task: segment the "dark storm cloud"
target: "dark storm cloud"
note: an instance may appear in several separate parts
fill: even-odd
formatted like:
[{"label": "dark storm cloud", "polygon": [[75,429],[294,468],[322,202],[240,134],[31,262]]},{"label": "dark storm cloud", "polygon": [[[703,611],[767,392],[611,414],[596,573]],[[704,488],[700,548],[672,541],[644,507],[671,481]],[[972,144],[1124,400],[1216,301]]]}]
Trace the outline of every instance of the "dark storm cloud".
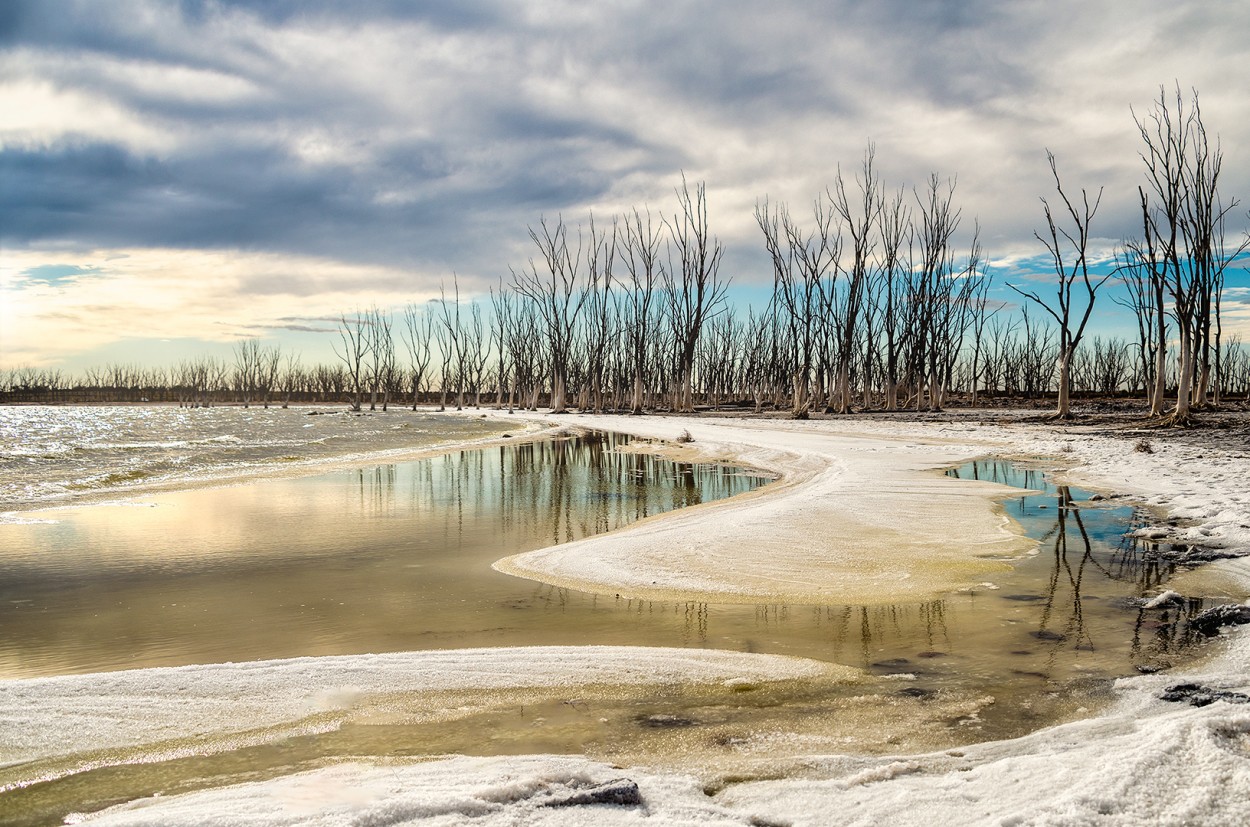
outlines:
[{"label": "dark storm cloud", "polygon": [[335,198],[334,181],[322,176],[303,176],[286,168],[280,156],[226,151],[205,157],[159,160],[138,158],[119,146],[92,144],[40,152],[7,150],[0,154],[0,171],[7,183],[2,197],[7,236],[30,241],[55,241],[71,239],[94,246],[195,246],[246,245],[271,238],[274,232],[310,216],[320,218],[320,208]]},{"label": "dark storm cloud", "polygon": [[[0,41],[9,51],[7,71],[112,106],[157,135],[144,138],[82,122],[53,135],[7,142],[0,152],[0,222],[6,245],[234,248],[319,255],[343,261],[426,263],[443,270],[506,272],[508,256],[525,245],[525,225],[558,212],[576,220],[627,180],[642,193],[666,197],[682,170],[713,168],[713,186],[747,190],[746,201],[772,192],[771,163],[787,160],[790,142],[813,163],[805,198],[819,193],[838,163],[854,165],[867,138],[886,138],[882,160],[896,170],[890,185],[917,183],[938,164],[964,158],[974,169],[942,168],[942,175],[961,174],[961,193],[985,201],[996,190],[1021,195],[984,218],[988,237],[1027,242],[1038,217],[1036,194],[1047,192],[1042,148],[1071,134],[1062,113],[1030,105],[1042,88],[1065,87],[1045,72],[1064,55],[1095,53],[1105,41],[1082,42],[1124,14],[1074,2],[1057,9],[991,2],[701,3],[441,2],[298,0],[160,3],[43,0],[0,3]],[[1102,145],[1076,147],[1093,158],[1079,162],[1059,146],[1061,163],[1077,185],[1110,184],[1135,162],[1126,98],[1118,117],[1128,138],[1112,157]],[[1104,203],[1100,236],[1127,235],[1135,221],[1132,199]],[[762,159],[749,175],[715,156],[736,140]],[[1189,11],[1172,16],[1198,39],[1211,29],[1216,12]],[[1158,11],[1137,35],[1147,49],[1173,19]],[[899,110],[918,118],[951,116],[964,134],[900,120]],[[750,267],[760,260],[753,236],[726,239]],[[668,128],[675,115],[689,117],[689,128]],[[1132,90],[1134,100],[1149,100],[1149,89]]]},{"label": "dark storm cloud", "polygon": [[476,2],[472,0],[457,0],[451,3],[444,0],[355,0],[346,4],[338,0],[226,0],[222,2],[206,2],[202,0],[184,0],[179,4],[188,19],[202,19],[217,8],[226,7],[251,12],[269,24],[280,25],[311,18],[346,20],[406,20],[416,18],[436,25],[445,30],[476,28],[500,22],[505,16],[496,2]]},{"label": "dark storm cloud", "polygon": [[[485,3],[447,10],[440,4],[370,3],[346,7],[328,3],[184,3],[178,15],[167,5],[134,7],[151,13],[128,18],[116,4],[18,4],[6,22],[6,38],[23,46],[41,71],[58,85],[108,101],[177,136],[172,149],[132,146],[73,135],[36,148],[8,145],[0,153],[0,167],[8,183],[0,197],[0,217],[8,244],[68,243],[99,247],[159,246],[236,247],[306,253],[363,261],[431,260],[485,266],[481,233],[499,236],[501,221],[522,238],[526,220],[602,196],[622,169],[600,161],[637,149],[634,169],[659,173],[680,167],[679,152],[653,147],[635,131],[567,112],[547,111],[478,77],[474,68],[457,64],[453,55],[433,64],[442,74],[431,91],[454,102],[435,102],[430,121],[399,126],[384,87],[363,95],[359,80],[331,71],[323,75],[278,52],[265,26],[392,17],[448,30],[490,26],[501,17]],[[221,74],[220,82],[245,88],[239,96],[175,95],[148,76],[189,67]],[[326,134],[332,147],[315,162],[301,156],[301,135]],[[216,35],[236,13],[248,13],[240,32]],[[424,139],[378,135],[386,131],[423,131]],[[214,89],[216,75],[189,79]]]},{"label": "dark storm cloud", "polygon": [[185,37],[185,28],[167,26],[170,19],[191,24],[191,19],[177,13],[178,5],[167,5],[158,17],[140,13],[153,8],[152,4],[128,3],[101,3],[90,0],[12,0],[0,5],[7,10],[0,19],[0,43],[10,47],[21,46],[58,52],[110,54],[129,58],[162,60],[185,65],[220,64],[207,52],[194,48],[194,41]]},{"label": "dark storm cloud", "polygon": [[147,210],[138,209],[145,192],[155,192],[167,187],[172,178],[160,163],[131,157],[124,149],[114,146],[94,144],[85,146],[64,146],[43,150],[27,150],[7,148],[0,152],[0,178],[5,182],[0,191],[0,220],[7,242],[54,240],[79,237],[89,241],[94,237],[112,240],[118,224],[128,229],[134,217],[143,219]]},{"label": "dark storm cloud", "polygon": [[[4,22],[5,39],[51,59],[55,83],[122,106],[148,121],[210,138],[147,154],[118,145],[74,142],[34,150],[6,148],[0,161],[18,183],[4,195],[3,220],[10,243],[69,241],[107,246],[164,245],[264,247],[374,260],[428,256],[436,259],[479,246],[456,229],[479,231],[496,216],[520,225],[535,216],[594,200],[630,171],[669,176],[699,160],[687,146],[658,144],[647,137],[647,123],[615,123],[548,109],[520,93],[518,77],[480,75],[448,56],[433,68],[444,73],[435,92],[459,98],[421,146],[375,140],[395,117],[380,100],[335,74],[322,75],[285,57],[269,34],[288,26],[349,25],[393,20],[512,44],[539,79],[571,59],[586,81],[613,84],[648,78],[666,94],[740,118],[755,113],[847,108],[835,79],[823,72],[818,36],[830,14],[822,4],[798,5],[785,13],[782,28],[809,21],[812,26],[782,35],[778,50],[765,43],[779,33],[751,26],[752,5],[721,3],[713,16],[696,3],[606,11],[590,26],[559,4],[522,20],[513,4],[273,2],[151,4],[13,3]],[[102,71],[82,54],[96,54],[116,64],[208,70],[255,90],[237,97],[173,96],[122,71]],[[366,160],[342,159],[311,166],[295,158],[292,143],[265,138],[323,128],[363,147]],[[898,21],[889,14],[867,18],[868,31],[846,36],[883,37]],[[623,169],[613,161],[633,149],[640,160]],[[944,30],[961,25],[940,15],[926,25]]]},{"label": "dark storm cloud", "polygon": [[[610,186],[611,179],[578,162],[574,148],[560,161],[521,147],[519,162],[502,165],[493,175],[460,185],[445,185],[457,167],[439,148],[416,144],[392,148],[367,169],[346,167],[310,168],[295,162],[281,149],[252,146],[229,147],[162,160],[140,158],[115,145],[90,144],[45,151],[6,150],[0,153],[0,174],[6,182],[0,197],[6,240],[32,244],[70,240],[93,247],[165,246],[266,248],[377,262],[468,254],[468,239],[457,234],[477,229],[498,210],[523,210],[518,219],[591,200]],[[394,205],[376,203],[378,190],[395,188],[411,193],[411,199]]]}]

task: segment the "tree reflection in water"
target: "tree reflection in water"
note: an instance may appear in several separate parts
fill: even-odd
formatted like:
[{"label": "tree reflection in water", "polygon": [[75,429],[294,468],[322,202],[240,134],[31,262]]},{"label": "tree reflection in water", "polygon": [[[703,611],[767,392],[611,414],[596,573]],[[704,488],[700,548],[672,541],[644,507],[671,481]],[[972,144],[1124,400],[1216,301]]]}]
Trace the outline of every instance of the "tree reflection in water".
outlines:
[{"label": "tree reflection in water", "polygon": [[752,490],[768,480],[715,464],[678,464],[653,454],[629,452],[627,437],[590,433],[535,442],[519,441],[416,460],[308,476],[161,494],[158,508],[78,508],[59,513],[54,523],[6,526],[0,547],[0,603],[7,607],[0,644],[0,675],[15,677],[150,666],[432,648],[553,643],[624,643],[701,645],[707,638],[707,607],[692,609],[692,633],[671,627],[619,634],[602,611],[611,598],[560,594],[561,610],[572,614],[557,625],[523,609],[541,605],[532,582],[500,574],[490,567],[500,557],[620,528],[639,518]]},{"label": "tree reflection in water", "polygon": [[953,471],[961,477],[999,480],[1038,489],[1004,504],[1043,548],[984,587],[913,604],[796,606],[653,601],[571,591],[500,574],[490,564],[509,554],[616,529],[638,519],[750,490],[763,481],[724,466],[679,464],[627,449],[627,438],[593,434],[458,452],[430,459],[310,477],[169,494],[157,508],[69,510],[57,524],[10,526],[0,564],[12,603],[0,649],[0,672],[14,676],[309,655],[481,646],[615,644],[705,647],[814,657],[867,668],[878,676],[911,673],[931,685],[992,686],[996,696],[1027,674],[1058,682],[1089,674],[1124,675],[1143,662],[1167,661],[1190,644],[1184,619],[1203,607],[1199,600],[1165,612],[1142,612],[1129,600],[1158,589],[1172,571],[1158,547],[1123,537],[1134,524],[1131,508],[1091,501],[1080,489],[1052,487],[1039,471],[990,462]]},{"label": "tree reflection in water", "polygon": [[[1027,667],[1019,660],[1007,665],[976,664],[970,668],[1059,680],[1096,653],[1110,654],[1119,662],[1151,662],[1173,656],[1191,643],[1183,621],[1204,608],[1199,599],[1165,612],[1139,610],[1136,598],[1159,589],[1176,568],[1157,555],[1157,547],[1126,535],[1145,518],[1126,505],[1091,501],[1089,492],[1049,481],[1043,471],[1002,461],[979,461],[949,472],[951,476],[989,481],[1029,489],[1006,506],[1041,546],[1039,555],[1015,562],[1015,571],[999,579],[1000,591],[955,595],[913,604],[791,607],[784,604],[745,606],[700,602],[668,602],[586,594],[543,584],[532,586],[529,598],[508,604],[562,614],[573,627],[595,615],[642,642],[651,642],[658,629],[670,630],[656,643],[815,655],[884,672],[916,671],[919,657],[928,675],[939,672],[938,659],[976,649],[1010,649],[1015,654],[1033,653]],[[503,537],[533,537],[533,545],[550,545],[608,531],[653,514],[738,493],[750,486],[732,469],[656,461],[653,455],[622,450],[628,438],[596,433],[452,454],[415,467],[417,477],[398,483],[392,467],[361,472],[361,502],[382,518],[392,512],[396,487],[410,499],[403,510],[426,510],[444,520],[440,543],[449,550],[481,543],[475,532],[483,520],[495,522],[502,553]],[[1027,642],[994,633],[994,627],[1027,628]],[[813,651],[813,640],[820,640],[823,651]]]},{"label": "tree reflection in water", "polygon": [[[1129,507],[1090,501],[1088,491],[1051,483],[1040,470],[989,460],[951,471],[952,475],[1030,488],[1008,504],[1010,512],[1040,544],[1040,554],[1013,562],[1013,571],[997,579],[998,590],[975,591],[912,604],[795,606],[783,604],[737,605],[700,602],[670,602],[586,594],[544,585],[534,587],[531,606],[561,613],[575,623],[587,610],[606,614],[618,630],[645,638],[664,627],[683,645],[814,656],[867,668],[875,674],[915,673],[937,682],[963,680],[969,673],[986,682],[1041,678],[1060,682],[1091,674],[1127,674],[1135,666],[1178,652],[1190,643],[1183,620],[1202,609],[1202,601],[1191,601],[1178,612],[1141,612],[1137,598],[1160,587],[1173,570],[1127,534],[1145,518]],[[562,538],[592,526],[567,523],[569,497],[599,496],[589,516],[597,530],[619,523],[616,507],[628,499],[631,519],[648,515],[646,497],[624,497],[611,481],[622,476],[642,482],[655,468],[629,453],[604,456],[589,482],[513,488],[511,496],[531,497],[504,509],[507,519],[520,523],[545,513],[544,535]],[[664,472],[672,505],[699,503],[701,490],[689,488],[686,467]],[[574,449],[571,445],[537,446],[519,458],[515,475],[546,467],[539,451],[601,451],[605,442]]]},{"label": "tree reflection in water", "polygon": [[[1049,575],[1039,601],[1041,605],[1033,636],[1050,649],[1049,665],[1053,665],[1055,652],[1065,649],[1089,651],[1121,643],[1097,636],[1086,622],[1087,606],[1095,602],[1109,602],[1132,621],[1130,655],[1137,662],[1163,661],[1195,642],[1184,621],[1206,608],[1202,599],[1187,599],[1182,606],[1161,611],[1140,609],[1142,598],[1156,592],[1176,572],[1176,565],[1160,552],[1160,545],[1139,540],[1132,532],[1151,521],[1147,515],[1131,507],[1090,500],[1091,494],[1076,487],[1053,483],[1040,471],[1002,461],[978,461],[948,472],[951,476],[985,480],[1027,488],[1041,493],[1022,496],[1013,502],[1011,512],[1048,553]],[[1120,584],[1118,597],[1102,594],[1112,584]]]}]

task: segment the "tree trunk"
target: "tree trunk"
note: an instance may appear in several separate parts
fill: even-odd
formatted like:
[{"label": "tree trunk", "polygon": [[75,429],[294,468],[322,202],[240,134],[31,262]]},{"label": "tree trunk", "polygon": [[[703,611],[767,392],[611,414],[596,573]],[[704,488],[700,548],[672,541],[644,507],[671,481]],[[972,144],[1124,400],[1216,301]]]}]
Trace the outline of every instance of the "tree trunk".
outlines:
[{"label": "tree trunk", "polygon": [[1191,410],[1191,397],[1194,375],[1193,335],[1185,325],[1181,325],[1180,338],[1180,348],[1178,370],[1177,404],[1173,417],[1175,424],[1184,424],[1189,418]]},{"label": "tree trunk", "polygon": [[634,376],[633,393],[631,403],[631,415],[642,415],[643,411],[644,391],[644,385],[641,372],[636,370]]},{"label": "tree trunk", "polygon": [[1163,415],[1165,402],[1166,388],[1166,375],[1167,369],[1166,358],[1166,343],[1161,337],[1156,348],[1155,359],[1155,374],[1153,384],[1149,392],[1151,407],[1150,416],[1158,417]]},{"label": "tree trunk", "polygon": [[1058,396],[1057,417],[1065,419],[1071,418],[1070,392],[1071,372],[1071,365],[1073,353],[1073,349],[1065,349],[1061,354],[1059,361],[1059,381]]}]

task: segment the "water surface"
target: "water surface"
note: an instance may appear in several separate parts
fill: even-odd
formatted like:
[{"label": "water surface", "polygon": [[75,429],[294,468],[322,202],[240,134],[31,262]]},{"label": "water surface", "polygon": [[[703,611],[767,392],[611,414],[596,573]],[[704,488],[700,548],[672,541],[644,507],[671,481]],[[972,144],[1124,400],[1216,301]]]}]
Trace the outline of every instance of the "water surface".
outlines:
[{"label": "water surface", "polygon": [[0,511],[29,509],[88,497],[121,494],[149,487],[193,484],[208,479],[245,476],[279,468],[290,469],[353,456],[384,456],[387,451],[409,451],[497,436],[511,427],[503,418],[467,417],[403,410],[352,413],[339,407],[247,408],[229,406],[192,409],[160,404],[156,406],[0,406]]},{"label": "water surface", "polygon": [[[616,600],[564,593],[496,572],[490,564],[504,556],[612,530],[639,519],[748,491],[766,481],[723,466],[674,463],[650,454],[621,452],[630,440],[601,433],[449,453],[424,460],[237,485],[157,494],[120,503],[26,513],[27,522],[0,526],[0,678],[301,656],[545,643],[589,643],[621,638]],[[699,641],[671,628],[653,634],[674,646]]]},{"label": "water surface", "polygon": [[[1184,621],[1206,605],[1201,598],[1165,611],[1143,611],[1135,598],[1159,592],[1173,572],[1156,547],[1123,536],[1144,517],[1117,501],[1092,501],[1091,492],[1055,484],[1038,470],[993,460],[967,464],[948,473],[1029,488],[1000,506],[1040,542],[1037,552],[975,589],[922,602],[879,606],[753,606],[642,601],[570,591],[502,575],[489,567],[499,557],[615,528],[666,511],[748,491],[764,482],[728,467],[681,464],[629,451],[625,438],[592,434],[298,478],[156,495],[129,503],[31,513],[56,522],[0,526],[0,669],[10,677],[187,663],[392,650],[540,644],[621,644],[704,647],[798,655],[861,667],[866,677],[856,684],[790,682],[733,694],[720,687],[581,688],[575,697],[558,689],[478,694],[472,711],[432,721],[372,720],[256,747],[234,747],[228,738],[197,741],[198,756],[165,761],[140,749],[118,751],[108,765],[14,790],[0,798],[0,815],[17,823],[58,823],[63,815],[138,796],[272,777],[338,760],[436,754],[579,753],[624,764],[718,768],[725,774],[758,777],[790,757],[813,754],[922,751],[1018,735],[1090,712],[1109,700],[1114,678],[1178,664],[1202,649]],[[19,784],[25,769],[2,772]],[[448,697],[448,710],[467,701]]]}]

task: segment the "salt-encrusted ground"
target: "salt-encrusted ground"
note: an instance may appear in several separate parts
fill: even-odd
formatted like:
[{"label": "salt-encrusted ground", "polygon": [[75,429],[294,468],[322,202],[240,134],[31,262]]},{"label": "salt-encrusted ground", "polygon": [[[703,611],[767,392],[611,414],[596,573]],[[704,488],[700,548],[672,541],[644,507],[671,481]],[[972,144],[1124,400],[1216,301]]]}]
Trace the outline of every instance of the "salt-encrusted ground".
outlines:
[{"label": "salt-encrusted ground", "polygon": [[784,485],[752,499],[718,503],[635,526],[615,534],[520,555],[496,564],[503,571],[563,585],[644,596],[682,597],[695,594],[720,600],[871,603],[932,594],[974,584],[996,569],[996,559],[1033,546],[990,507],[989,496],[1018,494],[1017,490],[943,477],[933,469],[986,455],[1041,459],[1067,480],[1114,494],[1129,494],[1177,521],[1143,529],[1162,542],[1197,543],[1218,548],[1250,548],[1250,457],[1238,447],[1221,448],[1219,431],[1209,432],[1210,443],[1151,442],[1151,452],[1136,450],[1140,437],[1119,438],[1088,426],[1049,426],[1007,417],[987,425],[971,421],[917,422],[857,419],[811,421],[602,417],[574,416],[562,421],[673,441],[684,432],[694,439],[685,449],[705,458],[731,458],[783,474]]},{"label": "salt-encrusted ground", "polygon": [[[938,754],[884,757],[816,756],[779,765],[760,758],[760,774],[781,779],[727,783],[691,766],[683,771],[608,766],[579,757],[541,756],[442,759],[426,763],[336,766],[271,781],[121,805],[97,816],[103,824],[884,824],[1245,824],[1250,818],[1250,706],[1219,701],[1201,709],[1158,699],[1164,687],[1187,681],[1230,692],[1250,693],[1250,634],[1230,631],[1216,656],[1186,673],[1145,676],[1119,681],[1119,700],[1100,716],[1020,737]],[[892,588],[927,590],[979,579],[990,561],[948,558],[929,566],[927,554],[957,538],[996,555],[1019,552],[1021,541],[987,504],[986,489],[942,481],[922,470],[978,455],[1045,456],[1075,482],[1111,493],[1130,493],[1160,509],[1159,535],[1230,548],[1250,548],[1250,460],[1236,448],[1222,448],[1215,432],[1209,444],[1153,440],[1153,453],[1134,450],[1134,441],[1078,428],[1065,429],[1008,420],[1000,424],[879,421],[755,422],[573,416],[557,421],[670,439],[687,430],[703,455],[745,462],[782,473],[784,485],[740,503],[707,506],[646,523],[623,533],[577,544],[577,568],[566,548],[504,565],[532,577],[642,593],[712,592],[712,599],[770,594],[814,602]],[[859,564],[851,546],[832,549],[813,576],[801,558],[824,553],[834,537],[863,530],[875,554],[888,556],[895,546],[910,577],[901,582]],[[1245,594],[1250,569],[1243,560],[1216,563],[1180,584],[1199,589],[1221,581]],[[535,675],[563,667],[505,650],[488,650],[479,655],[490,673],[515,669]],[[279,668],[248,692],[282,694],[293,685]],[[780,664],[736,656],[730,672],[785,670]],[[20,702],[30,708],[60,708],[64,701],[41,702],[38,682],[23,682],[31,692]],[[214,698],[214,678],[177,693]],[[704,663],[690,672],[720,679],[729,673]],[[616,661],[624,674],[639,667],[626,649]],[[99,694],[86,681],[77,687],[87,708]],[[77,727],[103,726],[88,715],[73,720]],[[0,728],[8,738],[20,724],[11,717]],[[43,735],[24,749],[45,750]],[[98,714],[107,717],[115,706],[103,702]],[[846,574],[853,586],[828,583]],[[759,551],[781,531],[785,540]],[[316,684],[313,699],[329,690]],[[183,727],[195,729],[194,712]]]},{"label": "salt-encrusted ground", "polygon": [[230,736],[231,746],[335,728],[344,722],[402,705],[409,716],[437,718],[439,710],[425,702],[425,696],[440,692],[440,704],[448,693],[485,691],[559,687],[570,691],[593,685],[646,686],[723,683],[731,694],[737,682],[758,683],[796,679],[852,680],[858,670],[808,659],[724,651],[611,646],[573,647],[568,646],[453,650],[306,658],[124,671],[0,682],[0,766],[55,756],[161,743],[163,755],[210,751],[214,745],[208,739]]},{"label": "salt-encrusted ground", "polygon": [[985,453],[985,447],[962,440],[887,438],[835,428],[832,422],[739,423],[728,420],[625,419],[610,417],[572,417],[578,425],[673,440],[685,431],[692,439],[685,451],[702,457],[731,459],[780,474],[781,482],[754,495],[685,510],[666,519],[647,521],[612,535],[526,553],[495,564],[503,572],[587,591],[653,599],[798,604],[881,604],[930,599],[942,593],[976,585],[1009,568],[1008,560],[1037,547],[995,508],[992,498],[1019,495],[1017,488],[945,477],[939,469]]}]

